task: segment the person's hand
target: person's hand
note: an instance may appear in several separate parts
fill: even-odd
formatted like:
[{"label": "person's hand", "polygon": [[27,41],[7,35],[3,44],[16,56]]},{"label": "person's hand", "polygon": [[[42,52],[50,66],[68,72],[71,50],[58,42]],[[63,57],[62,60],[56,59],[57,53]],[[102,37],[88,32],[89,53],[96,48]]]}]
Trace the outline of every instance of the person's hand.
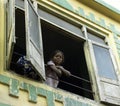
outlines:
[{"label": "person's hand", "polygon": [[71,73],[70,72],[66,70],[65,75],[67,76],[71,76]]},{"label": "person's hand", "polygon": [[64,68],[61,66],[57,66],[55,67],[62,70]]}]

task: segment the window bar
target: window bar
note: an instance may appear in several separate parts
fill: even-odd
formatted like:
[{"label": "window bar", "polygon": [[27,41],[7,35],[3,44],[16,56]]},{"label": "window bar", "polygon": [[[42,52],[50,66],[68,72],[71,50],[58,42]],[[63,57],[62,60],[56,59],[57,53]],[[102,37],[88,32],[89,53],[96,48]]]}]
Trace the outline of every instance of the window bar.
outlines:
[{"label": "window bar", "polygon": [[91,83],[91,82],[83,78],[77,77],[79,76],[71,75],[73,77],[77,79],[82,80],[86,82]]},{"label": "window bar", "polygon": [[[95,94],[95,93],[90,90],[83,88],[73,84],[67,82],[62,80],[60,80],[58,81],[62,82],[68,85],[78,88],[90,93]],[[55,80],[57,80],[59,79],[56,79],[50,76],[46,76]]]},{"label": "window bar", "polygon": [[[71,75],[70,77],[73,77],[77,79],[82,80],[91,84],[92,84],[90,81],[83,78],[81,78],[72,74]],[[47,67],[46,63],[45,66],[46,67]]]},{"label": "window bar", "polygon": [[12,52],[15,54],[21,56],[26,56],[17,52]]},{"label": "window bar", "polygon": [[[71,86],[78,88],[90,93],[94,94],[94,92],[92,92],[92,91],[78,86],[67,82],[62,80],[59,80],[59,81]],[[82,80],[86,82],[91,83],[91,82],[85,79],[78,77],[74,75],[71,75],[72,77]],[[23,56],[23,55],[16,52],[13,52],[18,55]],[[56,79],[50,76],[46,76],[53,79],[57,80],[59,79]],[[17,64],[18,63],[10,62],[13,64]]]},{"label": "window bar", "polygon": [[25,39],[25,37],[23,36],[19,37],[16,37],[16,39]]},{"label": "window bar", "polygon": [[60,80],[60,82],[62,82],[68,85],[78,88],[90,93],[95,94],[95,93],[90,90],[83,88],[73,84],[69,83],[65,81]]}]

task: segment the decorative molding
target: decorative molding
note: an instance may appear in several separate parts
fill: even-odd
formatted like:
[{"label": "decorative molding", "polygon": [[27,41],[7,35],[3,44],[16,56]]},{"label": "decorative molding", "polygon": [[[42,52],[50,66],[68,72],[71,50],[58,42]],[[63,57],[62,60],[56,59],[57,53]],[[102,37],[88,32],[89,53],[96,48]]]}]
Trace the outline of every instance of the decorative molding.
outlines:
[{"label": "decorative molding", "polygon": [[68,0],[53,0],[53,2],[54,2],[61,5],[62,7],[66,8],[71,11],[74,11],[73,7],[69,4],[70,3],[66,1]]},{"label": "decorative molding", "polygon": [[12,106],[12,105],[1,103],[0,102],[0,106]]},{"label": "decorative molding", "polygon": [[[29,101],[35,103],[37,102],[37,98],[39,95],[42,96],[46,97],[47,101],[47,106],[55,106],[54,101],[56,100],[62,102],[64,102],[65,105],[63,106],[80,106],[81,103],[82,105],[83,106],[91,106],[91,105],[87,103],[87,104],[83,102],[78,101],[74,99],[72,99],[68,97],[61,95],[61,94],[50,91],[46,90],[48,89],[42,89],[44,88],[37,87],[31,84],[23,82],[18,81],[20,80],[15,79],[2,75],[0,75],[0,83],[4,84],[9,86],[9,92],[10,90],[9,95],[12,96],[13,96],[19,99],[18,96],[19,98],[19,91],[20,89],[28,92],[28,96],[29,94],[28,99]],[[1,104],[0,102],[0,106],[12,106],[10,105],[1,105]]]}]

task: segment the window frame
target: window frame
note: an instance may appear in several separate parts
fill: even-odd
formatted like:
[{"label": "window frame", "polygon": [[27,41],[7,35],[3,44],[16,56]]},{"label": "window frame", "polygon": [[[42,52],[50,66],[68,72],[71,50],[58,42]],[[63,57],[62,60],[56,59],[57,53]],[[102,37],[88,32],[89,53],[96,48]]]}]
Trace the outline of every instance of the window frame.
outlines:
[{"label": "window frame", "polygon": [[[81,25],[77,24],[79,25],[73,25],[70,23],[60,18],[59,18],[52,14],[46,11],[42,10],[42,9],[37,7],[37,11],[40,17],[40,19],[45,21],[63,30],[64,31],[65,31],[73,35],[75,35],[75,37],[77,37],[79,39],[86,40],[86,39],[83,33],[82,32],[82,23]],[[67,25],[68,24],[79,32],[80,30],[80,33],[76,33],[71,31],[73,29],[69,29],[66,27]],[[65,21],[65,24],[60,25],[60,23],[64,23]],[[47,17],[52,17],[50,19]],[[54,20],[52,20],[53,17]],[[57,22],[58,21],[60,22]]]},{"label": "window frame", "polygon": [[7,47],[6,52],[7,60],[6,58],[7,62],[7,68],[10,67],[10,63],[13,51],[14,45],[16,41],[15,34],[15,0],[10,1],[10,0],[7,2],[7,22],[8,26],[6,27],[7,29],[7,34],[6,32],[7,36],[6,39],[7,37]]},{"label": "window frame", "polygon": [[[98,43],[98,42],[90,40],[91,39],[88,39],[86,44],[88,48],[85,49],[89,49],[85,51],[88,53],[89,53],[89,58],[86,53],[86,57],[88,57],[88,59],[86,58],[88,65],[88,67],[90,70],[92,80],[93,78],[92,82],[94,79],[96,86],[96,88],[94,84],[93,86],[93,91],[94,89],[96,94],[97,92],[99,95],[98,97],[97,94],[95,98],[100,98],[98,99],[102,102],[113,104],[117,104],[118,106],[120,98],[119,97],[117,94],[116,92],[116,95],[112,94],[110,98],[109,96],[111,95],[108,96],[106,91],[108,88],[106,86],[108,83],[110,87],[110,84],[112,88],[111,89],[113,88],[115,91],[115,87],[117,91],[120,87],[118,75],[117,71],[118,71],[117,65],[114,58],[112,51],[108,44],[108,42],[106,42],[106,40],[109,35],[110,34],[106,35],[105,38],[104,39],[107,44],[106,45]],[[94,44],[103,48],[105,48],[109,50],[109,55],[110,53],[111,60],[113,64],[114,70],[117,78],[116,80],[105,78],[101,78],[98,73],[98,71],[96,59],[93,46]],[[86,31],[87,29],[92,30],[92,29],[87,28]],[[114,96],[118,96],[118,97],[114,97]],[[106,85],[103,84],[106,83]],[[119,92],[120,94],[120,89]],[[100,36],[103,36],[104,37],[103,35]],[[91,63],[91,67],[90,65]],[[112,85],[113,83],[113,87]],[[99,35],[99,32],[98,33]],[[117,86],[114,86],[115,85]]]}]

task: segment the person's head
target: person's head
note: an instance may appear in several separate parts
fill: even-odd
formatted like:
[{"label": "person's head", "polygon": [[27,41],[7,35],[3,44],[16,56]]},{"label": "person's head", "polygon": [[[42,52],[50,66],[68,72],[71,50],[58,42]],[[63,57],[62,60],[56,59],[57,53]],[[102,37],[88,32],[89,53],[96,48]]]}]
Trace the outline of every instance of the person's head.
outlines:
[{"label": "person's head", "polygon": [[64,59],[64,55],[63,52],[59,50],[55,50],[51,55],[51,60],[57,65],[61,65],[59,64],[63,63]]}]

